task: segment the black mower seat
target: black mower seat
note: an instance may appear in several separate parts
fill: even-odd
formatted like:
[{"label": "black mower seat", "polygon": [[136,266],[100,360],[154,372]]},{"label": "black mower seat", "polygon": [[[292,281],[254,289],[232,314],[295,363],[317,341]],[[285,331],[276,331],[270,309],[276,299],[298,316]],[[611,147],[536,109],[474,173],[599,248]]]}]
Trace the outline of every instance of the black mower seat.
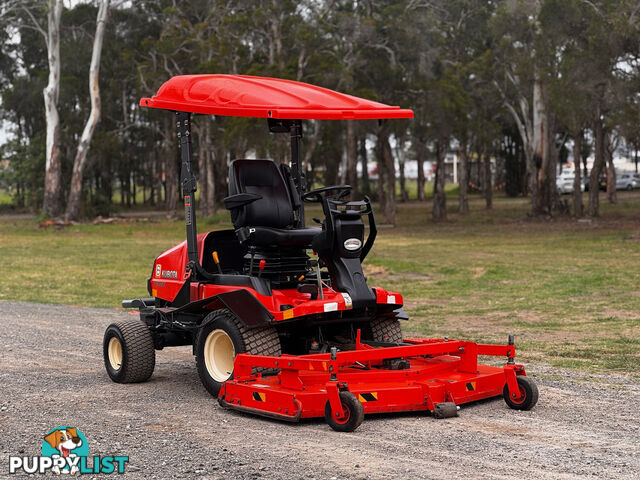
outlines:
[{"label": "black mower seat", "polygon": [[[238,201],[225,201],[225,205],[231,210],[231,217],[239,239],[243,244],[261,247],[276,246],[309,246],[315,236],[322,232],[320,228],[308,228],[294,229],[294,209],[302,205],[286,166],[279,167],[272,160],[253,160],[239,159],[231,162],[229,173],[229,200],[240,197]],[[251,194],[261,198],[245,201],[241,198],[240,194]]]},{"label": "black mower seat", "polygon": [[248,230],[249,237],[247,243],[251,245],[260,246],[300,246],[311,245],[313,238],[321,232],[321,228],[287,229],[279,229],[267,227],[250,227]]}]

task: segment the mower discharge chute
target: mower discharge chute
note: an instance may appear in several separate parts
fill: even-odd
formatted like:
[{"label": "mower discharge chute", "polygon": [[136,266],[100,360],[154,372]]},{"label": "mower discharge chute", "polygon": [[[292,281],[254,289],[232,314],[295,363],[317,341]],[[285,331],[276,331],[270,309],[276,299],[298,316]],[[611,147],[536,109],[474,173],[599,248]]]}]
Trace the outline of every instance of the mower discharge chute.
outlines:
[{"label": "mower discharge chute", "polygon": [[[141,318],[115,323],[107,327],[103,345],[106,370],[115,383],[143,382],[153,374],[156,350],[171,346],[192,345],[203,386],[225,407],[288,421],[324,416],[332,429],[352,432],[362,421],[365,413],[428,410],[439,418],[457,415],[458,405],[501,395],[512,409],[531,409],[539,396],[535,384],[527,377],[523,366],[514,363],[515,348],[512,336],[507,345],[490,345],[444,339],[403,339],[400,322],[406,320],[401,293],[368,286],[361,265],[373,246],[377,230],[370,199],[348,200],[352,188],[346,184],[307,191],[299,163],[303,119],[333,120],[413,118],[413,112],[298,82],[268,78],[232,75],[192,75],[173,77],[162,86],[155,97],[141,99],[141,106],[174,111],[182,160],[180,179],[185,209],[186,241],[157,256],[148,283],[149,298],[122,301],[123,308],[139,308]],[[229,166],[229,195],[223,203],[230,212],[234,229],[197,234],[195,204],[196,180],[192,170],[191,113],[267,118],[271,133],[289,133],[291,141],[291,165],[278,165],[270,160],[235,159]],[[304,202],[320,203],[325,217],[317,227],[305,226]],[[504,356],[507,360],[503,368],[478,365],[478,355]]]}]

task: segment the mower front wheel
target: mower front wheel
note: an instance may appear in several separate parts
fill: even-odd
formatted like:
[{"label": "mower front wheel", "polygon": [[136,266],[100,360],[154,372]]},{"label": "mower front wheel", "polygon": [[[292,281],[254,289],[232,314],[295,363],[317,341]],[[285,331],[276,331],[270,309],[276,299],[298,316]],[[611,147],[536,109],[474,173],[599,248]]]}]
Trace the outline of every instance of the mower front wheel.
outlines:
[{"label": "mower front wheel", "polygon": [[509,393],[509,389],[506,383],[503,389],[503,397],[507,405],[511,408],[517,410],[530,410],[535,406],[538,400],[539,392],[537,386],[532,379],[526,376],[518,375],[517,380],[519,391],[516,397],[512,397]]},{"label": "mower front wheel", "polygon": [[143,382],[149,379],[153,373],[155,365],[155,350],[152,336],[147,325],[141,320],[137,318],[113,323],[107,327],[103,341],[103,355],[106,369],[109,376],[115,383],[134,383]]},{"label": "mower front wheel", "polygon": [[195,340],[195,349],[197,369],[203,385],[210,394],[217,398],[223,383],[233,377],[233,367],[236,354],[241,353],[248,353],[256,355],[280,356],[281,352],[280,342],[276,329],[272,327],[261,327],[249,329],[231,312],[227,310],[217,310],[208,314],[203,321],[199,332]]},{"label": "mower front wheel", "polygon": [[330,427],[336,431],[345,432],[352,432],[361,424],[364,418],[364,409],[362,404],[353,393],[346,391],[340,391],[339,395],[343,410],[343,414],[341,419],[336,418],[336,413],[332,411],[330,403],[328,399],[325,406],[325,418]]}]

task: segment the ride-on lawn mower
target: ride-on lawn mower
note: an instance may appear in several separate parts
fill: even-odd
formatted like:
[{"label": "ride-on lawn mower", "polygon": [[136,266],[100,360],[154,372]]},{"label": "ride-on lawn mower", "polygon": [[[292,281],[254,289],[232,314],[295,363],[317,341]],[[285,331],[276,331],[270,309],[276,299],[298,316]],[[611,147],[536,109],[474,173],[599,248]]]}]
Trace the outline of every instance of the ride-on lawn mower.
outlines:
[{"label": "ride-on lawn mower", "polygon": [[[122,301],[123,308],[138,308],[141,317],[114,323],[106,329],[103,346],[105,366],[112,380],[119,383],[143,382],[153,374],[156,350],[171,346],[192,345],[201,382],[223,407],[288,421],[324,416],[333,430],[352,431],[362,422],[365,413],[428,410],[440,418],[456,416],[460,404],[502,395],[510,408],[526,410],[537,404],[537,386],[527,377],[523,366],[514,363],[515,347],[511,335],[507,345],[491,345],[445,339],[403,339],[400,323],[408,318],[403,311],[402,294],[368,286],[361,266],[373,246],[377,231],[370,199],[348,200],[351,187],[345,184],[307,191],[299,163],[303,119],[327,120],[412,118],[414,112],[294,81],[235,75],[195,75],[170,78],[153,98],[143,98],[139,105],[174,111],[181,153],[181,184],[185,207],[186,241],[157,256],[148,283],[149,298]],[[196,182],[192,169],[191,113],[266,118],[272,133],[290,133],[291,165],[278,165],[270,160],[233,160],[229,170],[229,195],[223,203],[230,212],[234,229],[197,234],[195,202]],[[321,204],[324,216],[317,227],[305,227],[304,202]],[[478,355],[506,356],[504,367],[478,365]],[[365,217],[369,228],[365,240]]]}]

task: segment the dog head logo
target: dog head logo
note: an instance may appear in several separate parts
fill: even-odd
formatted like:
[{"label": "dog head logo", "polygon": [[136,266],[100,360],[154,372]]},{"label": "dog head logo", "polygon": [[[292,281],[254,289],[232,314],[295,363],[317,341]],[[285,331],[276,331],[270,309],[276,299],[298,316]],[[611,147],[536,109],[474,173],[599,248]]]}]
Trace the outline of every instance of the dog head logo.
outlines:
[{"label": "dog head logo", "polygon": [[[89,448],[86,439],[80,430],[74,427],[65,426],[63,427],[58,427],[45,435],[42,446],[42,455],[54,458],[60,458],[65,460],[65,465],[72,465],[71,473],[75,473],[77,461],[77,457],[89,456]],[[68,471],[68,466],[63,469]]]},{"label": "dog head logo", "polygon": [[67,457],[71,451],[82,446],[83,442],[79,436],[76,428],[66,427],[67,428],[54,430],[43,438],[49,445],[57,450],[62,457]]}]

